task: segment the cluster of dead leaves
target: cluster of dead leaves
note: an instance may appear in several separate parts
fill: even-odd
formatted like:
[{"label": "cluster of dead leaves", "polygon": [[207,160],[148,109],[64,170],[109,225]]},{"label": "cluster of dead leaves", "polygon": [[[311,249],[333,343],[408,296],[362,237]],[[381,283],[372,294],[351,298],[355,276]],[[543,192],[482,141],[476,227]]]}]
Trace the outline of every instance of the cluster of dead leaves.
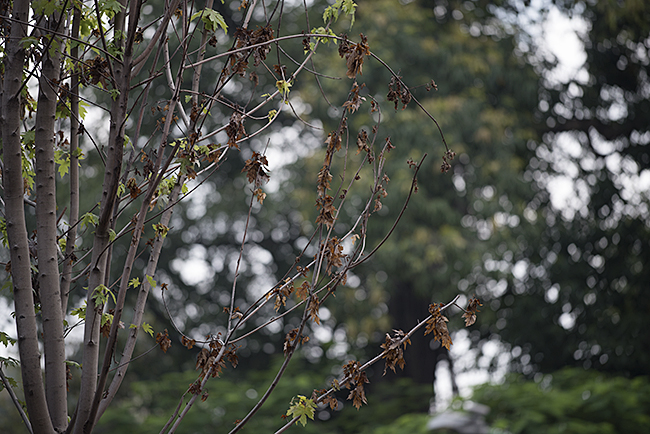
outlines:
[{"label": "cluster of dead leaves", "polygon": [[442,315],[440,308],[445,305],[441,303],[434,303],[429,306],[429,313],[431,314],[431,318],[426,321],[425,335],[434,332],[434,339],[441,342],[442,345],[449,350],[452,343],[452,341],[446,324],[449,319]]},{"label": "cluster of dead leaves", "polygon": [[[444,306],[441,302],[438,304],[434,303],[429,306],[429,313],[431,314],[431,318],[426,321],[425,335],[434,332],[434,339],[440,341],[442,345],[449,350],[452,342],[447,326],[448,319],[442,314],[440,309]],[[462,316],[465,320],[466,328],[474,324],[476,320],[476,313],[479,312],[478,307],[482,305],[478,299],[473,296],[469,301],[467,308]]]},{"label": "cluster of dead leaves", "polygon": [[268,166],[268,162],[266,157],[254,151],[252,157],[246,161],[242,172],[246,172],[248,181],[256,187],[259,187],[268,182],[270,178],[267,171]]},{"label": "cluster of dead leaves", "polygon": [[100,56],[96,56],[96,57],[87,61],[82,64],[82,73],[80,76],[80,81],[82,85],[86,85],[89,83],[96,85],[101,84],[102,87],[106,88],[107,80],[111,76],[108,61],[104,58]]},{"label": "cluster of dead leaves", "polygon": [[285,337],[285,341],[283,347],[283,351],[286,357],[295,349],[296,345],[300,342],[305,343],[309,341],[309,337],[307,336],[298,335],[299,331],[299,328],[295,328],[289,331]]},{"label": "cluster of dead leaves", "polygon": [[388,101],[394,102],[395,106],[395,110],[397,110],[399,102],[403,103],[402,110],[406,108],[408,104],[411,100],[412,96],[408,88],[403,85],[400,77],[393,76],[389,84],[389,91],[387,97]]},{"label": "cluster of dead leaves", "polygon": [[374,212],[381,210],[383,206],[381,200],[386,197],[388,193],[385,188],[385,184],[390,181],[389,177],[384,174],[381,183],[377,186],[376,193],[375,201]]},{"label": "cluster of dead leaves", "polygon": [[347,70],[346,74],[348,78],[354,79],[358,74],[362,74],[362,67],[364,60],[364,56],[370,55],[370,52],[366,37],[362,34],[360,34],[361,41],[356,44],[351,44],[347,39],[347,38],[341,41],[338,52],[341,58],[345,57],[346,60]]},{"label": "cluster of dead leaves", "polygon": [[307,310],[309,314],[311,320],[313,320],[316,324],[320,325],[319,311],[320,303],[317,295],[315,293],[311,296]]},{"label": "cluster of dead leaves", "polygon": [[335,221],[336,209],[333,204],[334,198],[328,194],[323,197],[319,197],[316,202],[316,206],[319,210],[319,214],[316,220],[316,224],[325,224],[329,229],[333,226]]},{"label": "cluster of dead leaves", "polygon": [[237,110],[235,110],[230,117],[230,121],[225,130],[228,137],[228,141],[227,143],[230,148],[234,148],[239,149],[237,141],[247,135],[243,123],[243,118],[241,113]]},{"label": "cluster of dead leaves", "polygon": [[447,150],[445,154],[443,156],[443,163],[441,166],[441,172],[444,173],[448,172],[451,168],[451,166],[450,161],[454,159],[455,155],[456,155],[454,151],[450,150]]},{"label": "cluster of dead leaves", "polygon": [[[269,25],[264,27],[259,27],[255,30],[252,31],[247,29],[238,28],[235,34],[235,38],[237,39],[236,48],[242,48],[248,46],[259,44],[263,44],[272,40],[274,36],[273,26]],[[270,51],[271,47],[267,44],[255,48],[252,50],[253,60],[254,58],[253,65],[258,66],[261,62],[265,60],[267,55]]]},{"label": "cluster of dead leaves", "polygon": [[473,297],[469,301],[468,305],[462,317],[463,319],[464,317],[466,328],[474,324],[476,320],[476,313],[479,312],[478,307],[482,305],[477,298]]},{"label": "cluster of dead leaves", "polygon": [[[318,400],[324,404],[329,406],[331,410],[336,410],[338,407],[338,401],[333,393],[329,393],[329,391],[325,389],[318,390],[314,390],[312,393],[312,398],[315,402]],[[338,387],[335,387],[335,390],[338,390]]]},{"label": "cluster of dead leaves", "polygon": [[262,204],[266,196],[261,187],[261,186],[269,181],[269,176],[267,170],[268,162],[265,156],[258,153],[254,152],[251,158],[246,161],[242,172],[246,172],[247,174],[248,181],[256,187],[253,192],[258,202]]},{"label": "cluster of dead leaves", "polygon": [[346,388],[351,389],[347,399],[353,401],[353,406],[358,410],[363,404],[367,404],[364,388],[364,384],[369,383],[367,376],[365,371],[361,371],[361,363],[357,361],[351,361],[342,367],[345,380],[343,384]]},{"label": "cluster of dead leaves", "polygon": [[343,247],[340,243],[340,240],[336,237],[331,237],[327,242],[324,253],[326,260],[327,260],[326,271],[328,275],[332,274],[333,267],[339,267],[343,265],[343,261],[347,255],[343,254]]},{"label": "cluster of dead leaves", "polygon": [[156,338],[156,342],[160,347],[165,354],[170,347],[171,347],[172,343],[169,337],[167,328],[165,329],[163,333],[159,332],[157,333]]},{"label": "cluster of dead leaves", "polygon": [[412,344],[410,340],[402,330],[393,330],[395,336],[391,337],[387,332],[385,342],[380,346],[383,349],[382,358],[386,359],[385,366],[383,374],[385,375],[388,368],[389,368],[394,372],[396,372],[395,367],[398,366],[402,369],[405,367],[404,352],[408,344]]},{"label": "cluster of dead leaves", "polygon": [[259,27],[254,31],[246,29],[238,28],[234,35],[236,39],[236,43],[233,49],[239,49],[258,44],[265,44],[254,48],[251,50],[244,50],[230,55],[221,80],[225,81],[232,73],[244,77],[248,68],[248,59],[252,53],[253,59],[253,65],[256,67],[264,60],[270,51],[270,47],[267,43],[273,39],[273,29],[270,25],[263,27]]},{"label": "cluster of dead leaves", "polygon": [[212,366],[211,375],[213,378],[221,375],[226,366],[226,360],[231,363],[232,367],[236,368],[238,364],[238,358],[235,345],[231,344],[227,347],[222,357],[217,359],[223,345],[218,337],[210,340],[209,348],[202,348],[202,349],[197,356],[196,369],[201,371],[200,379],[204,377]]},{"label": "cluster of dead leaves", "polygon": [[344,108],[348,109],[351,114],[358,110],[361,105],[366,99],[366,98],[359,95],[359,91],[366,85],[362,83],[360,86],[355,81],[351,90],[349,99],[342,105]]},{"label": "cluster of dead leaves", "polygon": [[274,305],[274,309],[278,312],[281,306],[286,306],[286,301],[289,296],[293,292],[294,288],[293,284],[292,284],[288,278],[285,283],[273,289],[269,295],[270,296],[274,295],[276,296]]},{"label": "cluster of dead leaves", "polygon": [[325,192],[330,188],[330,183],[332,179],[332,176],[329,170],[329,165],[324,165],[321,169],[318,174],[317,181],[317,189],[320,197],[325,196]]}]

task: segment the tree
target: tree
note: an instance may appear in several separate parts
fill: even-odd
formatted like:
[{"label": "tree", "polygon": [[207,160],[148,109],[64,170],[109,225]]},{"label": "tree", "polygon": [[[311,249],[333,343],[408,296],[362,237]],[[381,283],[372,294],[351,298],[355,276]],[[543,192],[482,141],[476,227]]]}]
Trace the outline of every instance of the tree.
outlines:
[{"label": "tree", "polygon": [[[230,21],[208,0],[203,9],[178,0],[156,3],[99,1],[90,6],[77,2],[45,0],[7,4],[3,19],[2,131],[3,241],[10,251],[5,267],[10,274],[17,338],[2,334],[3,341],[17,342],[25,406],[24,423],[32,433],[90,433],[115,397],[134,358],[137,335],[155,333],[145,319],[150,291],[158,288],[161,299],[170,285],[156,272],[176,204],[202,185],[204,178],[233,162],[232,153],[246,153],[241,170],[247,178],[234,193],[249,203],[237,235],[239,246],[232,265],[233,283],[222,312],[223,332],[208,328],[207,337],[182,335],[184,347],[201,346],[195,363],[199,373],[162,429],[173,433],[198,399],[207,399],[206,381],[238,362],[238,342],[281,319],[289,325],[282,343],[285,358],[267,392],[231,432],[239,431],[257,411],[277,385],[297,348],[309,341],[307,322],[319,323],[319,309],[346,281],[347,273],[366,261],[383,243],[367,245],[368,221],[381,206],[387,182],[383,168],[393,145],[379,136],[379,125],[358,140],[360,156],[349,152],[348,121],[365,102],[373,113],[382,109],[357,83],[366,59],[375,59],[391,72],[391,104],[414,99],[404,81],[370,51],[365,35],[356,42],[331,30],[341,16],[353,23],[356,4],[349,0],[340,0],[325,9],[322,26],[282,36],[282,15],[291,7],[279,1],[272,9],[253,1],[229,2],[238,29],[227,34]],[[317,214],[308,242],[281,280],[267,279],[242,288],[238,279],[244,268],[262,260],[249,250],[247,240],[254,235],[254,216],[263,205],[269,165],[262,136],[282,118],[282,111],[295,110],[290,95],[293,84],[307,72],[319,77],[308,65],[317,52],[334,41],[345,64],[350,87],[338,125],[327,135],[314,198]],[[365,363],[350,361],[329,388],[294,397],[289,406],[287,426],[312,418],[317,403],[337,404],[332,394],[342,387],[350,389],[349,398],[358,409],[365,401],[366,368],[383,358],[387,368],[404,367],[403,351],[416,331],[424,327],[447,347],[451,344],[443,314],[457,299],[429,306],[429,316],[406,332],[387,333],[379,355]],[[340,235],[334,230],[347,212],[343,205],[351,191],[362,190],[366,181],[365,207],[347,218],[356,223]],[[66,341],[75,320],[84,324],[80,360],[66,360]],[[413,195],[425,154],[411,168],[404,208]],[[82,162],[85,157],[99,166],[103,184],[94,191],[90,180],[96,167]],[[155,341],[164,352],[172,345],[167,330],[156,333]],[[284,44],[298,43],[303,57],[299,62],[285,53]],[[79,383],[74,410],[68,418],[69,384]],[[466,317],[474,316],[479,301],[470,301]],[[41,367],[41,344],[45,359],[44,379]],[[128,319],[124,308],[133,306],[133,315]],[[79,381],[72,372],[82,365]],[[277,65],[268,65],[275,50]],[[446,148],[445,162],[454,157]]]},{"label": "tree", "polygon": [[648,205],[649,121],[650,112],[647,95],[648,83],[649,7],[645,2],[626,1],[617,3],[559,1],[554,3],[565,14],[584,21],[584,29],[580,36],[585,48],[586,62],[578,73],[561,81],[552,78],[553,64],[539,62],[546,54],[537,46],[530,44],[529,60],[536,63],[542,77],[539,106],[536,115],[540,121],[541,137],[534,143],[535,153],[530,159],[525,176],[538,191],[527,207],[526,214],[534,220],[534,228],[513,263],[514,276],[501,300],[517,300],[517,309],[502,305],[503,328],[499,333],[504,340],[512,345],[515,370],[531,374],[537,371],[551,373],[565,366],[579,366],[631,376],[647,375],[650,358],[648,336],[641,331],[648,327],[645,264],[648,260]]}]

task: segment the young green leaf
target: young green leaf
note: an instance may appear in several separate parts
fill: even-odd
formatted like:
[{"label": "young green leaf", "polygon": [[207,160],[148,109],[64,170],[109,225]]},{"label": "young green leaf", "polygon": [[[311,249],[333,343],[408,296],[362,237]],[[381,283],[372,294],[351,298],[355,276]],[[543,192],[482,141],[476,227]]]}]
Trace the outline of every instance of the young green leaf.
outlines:
[{"label": "young green leaf", "polygon": [[314,420],[314,416],[315,410],[317,406],[312,399],[307,399],[305,396],[299,395],[292,399],[289,408],[287,412],[287,416],[292,418],[299,417],[298,422],[305,426],[307,422],[307,418]]},{"label": "young green leaf", "polygon": [[200,17],[204,24],[205,28],[208,32],[214,32],[220,28],[224,30],[227,34],[227,29],[228,27],[222,15],[218,12],[212,9],[204,9],[193,14],[190,19],[192,21],[199,17]]},{"label": "young green leaf", "polygon": [[151,325],[145,322],[143,322],[141,328],[142,326],[142,330],[144,331],[152,337],[153,337],[154,333],[154,331]]},{"label": "young green leaf", "polygon": [[152,279],[154,278],[148,275],[145,275],[146,279],[148,283],[151,287],[151,288],[155,288],[157,285],[157,284],[156,280]]}]

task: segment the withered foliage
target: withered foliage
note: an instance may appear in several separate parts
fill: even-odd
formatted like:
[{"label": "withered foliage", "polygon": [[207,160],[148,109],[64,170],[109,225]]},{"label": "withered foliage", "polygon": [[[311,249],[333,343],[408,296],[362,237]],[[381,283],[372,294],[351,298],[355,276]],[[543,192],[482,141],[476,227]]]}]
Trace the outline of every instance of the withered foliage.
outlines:
[{"label": "withered foliage", "polygon": [[346,58],[347,70],[346,74],[348,78],[354,79],[358,74],[362,74],[362,67],[364,60],[364,56],[370,55],[370,52],[366,37],[362,34],[360,34],[361,41],[356,44],[350,44],[346,37],[339,45],[339,55]]},{"label": "withered foliage", "polygon": [[321,223],[325,224],[328,228],[332,227],[335,221],[336,208],[334,207],[333,202],[334,200],[332,196],[326,195],[325,197],[317,199],[316,206],[320,211],[315,223]]},{"label": "withered foliage", "polygon": [[466,327],[468,327],[474,324],[476,320],[476,313],[479,312],[478,307],[482,305],[478,299],[473,296],[469,301],[462,318],[464,318]]},{"label": "withered foliage", "polygon": [[156,342],[165,353],[166,353],[169,348],[171,347],[172,343],[170,339],[169,340],[168,330],[166,329],[165,328],[164,333],[159,332],[156,336]]},{"label": "withered foliage", "polygon": [[[358,146],[357,154],[358,154],[363,151],[369,153],[369,158],[370,156],[370,149],[368,145],[368,135],[366,131],[362,129],[363,130],[360,130],[357,136],[357,148]],[[372,162],[372,160],[369,161]]]},{"label": "withered foliage", "polygon": [[447,150],[445,154],[443,156],[443,163],[441,166],[441,172],[444,173],[448,172],[451,168],[451,166],[450,161],[454,159],[455,155],[456,155],[454,151],[450,150]]},{"label": "withered foliage", "polygon": [[394,107],[396,111],[400,102],[402,103],[402,110],[405,109],[412,98],[412,96],[408,88],[402,85],[401,77],[397,77],[393,76],[389,84],[389,91],[387,97],[388,101],[394,102]]},{"label": "withered foliage", "polygon": [[226,359],[230,362],[233,368],[236,368],[238,364],[238,357],[236,354],[236,348],[234,344],[227,345],[223,357],[218,357],[223,345],[218,337],[210,340],[208,348],[203,347],[197,356],[196,369],[201,371],[200,379],[204,377],[210,372],[210,376],[214,378],[221,375],[226,366]]},{"label": "withered foliage", "polygon": [[283,346],[283,351],[285,355],[286,356],[290,354],[293,350],[295,347],[294,343],[296,340],[298,336],[299,329],[298,328],[294,328],[286,334],[285,339]]},{"label": "withered foliage", "polygon": [[[249,59],[252,54],[253,58],[253,66],[257,67],[261,62],[265,60],[267,55],[270,51],[270,45],[266,44],[249,50],[245,50],[233,53],[229,56],[227,64],[220,79],[224,82],[233,74],[237,74],[241,77],[245,77],[249,64]],[[233,49],[235,50],[258,44],[265,44],[273,39],[273,28],[270,26],[259,27],[254,31],[246,29],[238,28],[234,34],[236,41],[235,45]]]},{"label": "withered foliage", "polygon": [[320,325],[319,310],[320,305],[318,297],[316,294],[312,294],[307,310],[309,315],[310,319],[314,321],[315,323]]},{"label": "withered foliage", "polygon": [[325,141],[326,146],[327,145],[324,165],[329,166],[331,165],[333,155],[341,149],[341,136],[338,130],[330,133]]},{"label": "withered foliage", "polygon": [[254,151],[251,158],[245,161],[245,165],[241,172],[246,172],[248,181],[256,187],[260,187],[268,182],[270,178],[267,171],[268,163],[266,156],[260,154]]},{"label": "withered foliage", "polygon": [[309,297],[310,289],[310,284],[308,281],[304,281],[300,287],[296,290],[296,296],[301,300],[305,300]]},{"label": "withered foliage", "polygon": [[80,82],[85,85],[88,83],[95,85],[101,84],[102,87],[106,88],[107,80],[110,76],[110,71],[108,61],[100,56],[96,56],[96,57],[83,63],[82,64],[82,73],[80,76]]},{"label": "withered foliage", "polygon": [[228,141],[227,143],[229,147],[239,149],[237,141],[246,136],[246,132],[244,128],[242,115],[238,111],[234,111],[230,117],[230,121],[225,130],[228,137]]},{"label": "withered foliage", "polygon": [[382,178],[382,182],[377,186],[376,193],[375,201],[374,212],[381,210],[383,206],[381,200],[386,197],[388,193],[385,188],[385,184],[389,182],[390,180],[388,176],[384,174]]},{"label": "withered foliage", "polygon": [[362,83],[360,86],[355,81],[351,90],[349,99],[345,102],[344,102],[342,106],[347,109],[348,109],[351,114],[357,111],[361,105],[366,99],[366,98],[359,95],[359,91],[366,85]]},{"label": "withered foliage", "polygon": [[330,188],[330,183],[332,179],[332,176],[329,170],[329,166],[325,165],[321,169],[318,174],[317,181],[317,189],[320,197],[324,196],[326,191]]},{"label": "withered foliage", "polygon": [[367,404],[364,388],[364,384],[369,383],[369,381],[365,372],[360,370],[361,366],[361,363],[357,361],[351,361],[343,366],[343,371],[345,379],[346,379],[343,384],[346,388],[351,389],[347,399],[353,401],[353,406],[358,410],[363,404]]},{"label": "withered foliage", "polygon": [[401,330],[393,330],[395,336],[391,337],[387,332],[385,342],[380,347],[384,350],[382,354],[382,358],[386,359],[383,375],[385,375],[388,368],[389,368],[394,372],[396,372],[395,367],[398,366],[402,369],[405,367],[404,352],[408,344],[411,344],[410,339],[406,338],[406,334]]},{"label": "withered foliage", "polygon": [[286,301],[288,297],[293,292],[294,288],[293,284],[292,284],[289,279],[283,284],[274,289],[271,293],[271,295],[275,295],[276,297],[274,305],[274,309],[278,312],[281,306],[286,306]]},{"label": "withered foliage", "polygon": [[129,190],[130,196],[131,198],[135,199],[140,195],[141,191],[141,190],[138,185],[136,179],[132,177],[133,178],[129,178],[126,184],[126,188]]},{"label": "withered foliage", "polygon": [[329,393],[325,388],[320,390],[314,390],[312,394],[312,398],[315,402],[321,396],[320,401],[324,404],[329,406],[331,410],[336,410],[338,407],[338,401],[334,395],[335,394]]},{"label": "withered foliage", "polygon": [[184,346],[189,349],[191,349],[196,345],[196,341],[185,336],[182,336],[181,342],[183,346]]},{"label": "withered foliage", "polygon": [[440,308],[444,305],[441,303],[438,304],[434,303],[429,306],[429,312],[432,316],[426,323],[425,335],[434,332],[434,339],[440,341],[442,346],[443,346],[449,350],[452,342],[447,326],[448,319],[441,314]]},{"label": "withered foliage", "polygon": [[327,241],[327,244],[325,248],[325,255],[327,262],[326,271],[328,275],[332,275],[332,267],[339,267],[343,265],[343,261],[347,255],[343,254],[343,247],[340,243],[339,237],[333,237]]},{"label": "withered foliage", "polygon": [[[265,43],[273,39],[274,31],[271,25],[260,27],[253,31],[246,29],[238,28],[234,35],[237,41],[235,47],[237,49],[258,44]],[[253,66],[257,66],[264,60],[271,49],[270,45],[268,44],[252,49],[253,60]]]}]

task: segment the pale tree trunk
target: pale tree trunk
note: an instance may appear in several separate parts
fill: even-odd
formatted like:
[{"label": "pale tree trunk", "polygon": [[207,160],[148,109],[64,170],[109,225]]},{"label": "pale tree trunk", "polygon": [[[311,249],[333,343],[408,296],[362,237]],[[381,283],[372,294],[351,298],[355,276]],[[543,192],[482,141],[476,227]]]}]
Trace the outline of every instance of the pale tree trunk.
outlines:
[{"label": "pale tree trunk", "polygon": [[11,261],[11,272],[13,286],[18,343],[25,400],[33,431],[39,433],[53,433],[54,429],[49,415],[41,371],[39,346],[31,279],[30,258],[24,208],[24,183],[22,172],[20,125],[21,117],[21,100],[20,96],[25,58],[25,52],[21,45],[21,39],[26,36],[26,26],[22,24],[28,21],[29,1],[15,1],[12,17],[16,20],[11,23],[11,35],[5,46],[5,74],[3,86],[2,112],[3,168],[3,175],[7,232]]},{"label": "pale tree trunk", "polygon": [[[120,92],[111,105],[109,141],[106,147],[107,154],[101,200],[99,221],[95,229],[95,233],[88,289],[83,349],[81,386],[77,408],[77,417],[73,434],[91,433],[95,422],[93,404],[98,389],[97,380],[99,357],[101,316],[104,306],[96,303],[93,294],[98,285],[105,284],[107,273],[107,252],[110,240],[109,231],[113,225],[113,209],[116,202],[124,149],[124,129],[127,111],[129,88],[130,68],[126,67],[124,62],[112,61],[113,86]],[[115,33],[122,32],[124,28],[125,14],[122,12],[115,15]]]},{"label": "pale tree trunk", "polygon": [[[40,290],[45,358],[45,386],[47,403],[54,428],[58,433],[64,431],[67,425],[67,403],[65,357],[65,349],[57,250],[57,213],[55,178],[56,174],[54,157],[55,137],[54,133],[57,99],[57,90],[60,74],[60,39],[53,39],[51,49],[43,53],[42,68],[39,83],[39,91],[35,130],[35,153],[36,157],[35,170],[38,267],[39,286]],[[56,15],[48,21],[50,30],[56,30]]]},{"label": "pale tree trunk", "polygon": [[[75,251],[75,247],[77,231],[77,224],[79,216],[79,159],[77,154],[79,147],[79,74],[78,70],[79,66],[77,62],[79,53],[78,45],[74,45],[70,51],[71,57],[75,63],[73,72],[71,77],[70,100],[70,166],[69,170],[70,194],[70,210],[68,222],[69,228],[66,239],[66,245],[63,265],[61,275],[61,308],[64,316],[66,315],[72,276],[72,270],[74,262],[73,255]],[[78,38],[80,25],[81,13],[80,9],[75,8],[73,20],[72,33],[72,38]]]}]

